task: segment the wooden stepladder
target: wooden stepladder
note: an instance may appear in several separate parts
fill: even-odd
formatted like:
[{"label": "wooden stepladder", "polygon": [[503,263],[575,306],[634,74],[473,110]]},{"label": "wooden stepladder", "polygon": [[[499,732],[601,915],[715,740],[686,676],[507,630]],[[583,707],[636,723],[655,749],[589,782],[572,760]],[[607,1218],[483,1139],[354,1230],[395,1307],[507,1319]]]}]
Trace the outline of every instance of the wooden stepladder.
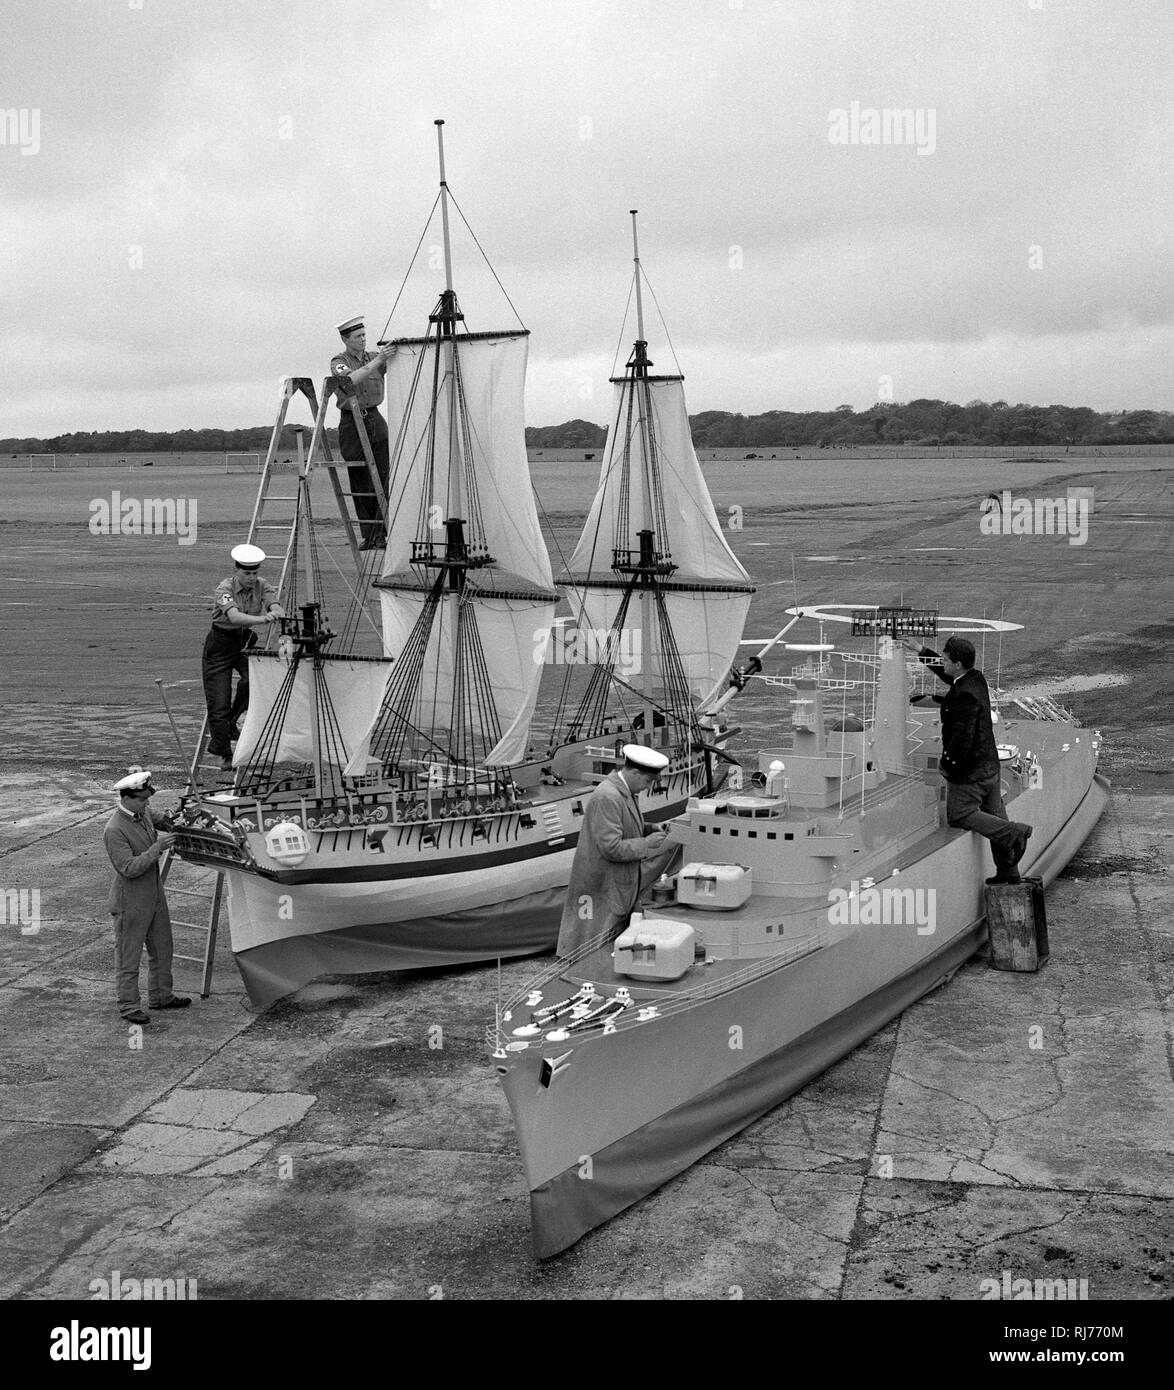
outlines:
[{"label": "wooden stepladder", "polygon": [[[281,397],[246,540],[251,544],[259,544],[262,531],[281,530],[288,534],[277,590],[284,595],[298,540],[303,485],[317,466],[326,469],[356,571],[364,572],[357,522],[347,503],[355,497],[349,483],[349,468],[355,465],[333,455],[327,434],[326,417],[334,387],[331,377],[324,378],[320,395],[316,395],[313,382],[307,378],[284,378]],[[288,465],[277,460],[290,402],[299,392],[307,398],[315,415],[308,451],[304,447],[304,426],[297,426],[297,480],[290,483]],[[361,412],[355,411],[355,422],[370,481],[370,490],[376,495],[383,532],[387,533],[388,504]],[[286,477],[285,491],[271,491],[276,480]],[[284,509],[276,520],[265,519],[275,508]]]},{"label": "wooden stepladder", "polygon": [[[199,887],[172,885],[170,893],[202,901],[207,905],[202,921],[172,917],[172,926],[204,933],[203,949],[198,956],[175,951],[172,958],[201,965],[201,998],[206,999],[210,996],[215,954],[224,888],[224,873],[217,870],[207,870]],[[199,791],[204,760],[209,740],[209,721],[205,712],[195,753],[188,764],[186,795]],[[156,682],[182,758],[186,759],[184,745],[167,698],[166,687],[160,678]],[[161,858],[160,881],[166,887],[176,858],[169,848]]]},{"label": "wooden stepladder", "polygon": [[[167,890],[169,895],[177,894],[206,903],[203,920],[189,920],[172,916],[172,926],[204,933],[204,949],[198,956],[174,951],[172,959],[200,964],[201,968],[200,996],[203,1000],[210,996],[219,921],[224,889],[224,873],[216,870],[207,870],[211,882],[195,888],[173,885]],[[166,885],[175,858],[169,849],[165,853],[160,882]]]},{"label": "wooden stepladder", "polygon": [[[246,540],[259,545],[262,531],[283,531],[287,535],[276,589],[283,600],[288,591],[303,523],[309,516],[309,480],[316,464],[326,469],[359,582],[351,594],[362,604],[372,575],[362,553],[358,524],[348,505],[354,495],[349,485],[349,462],[333,457],[326,429],[326,413],[333,389],[332,378],[326,377],[318,394],[309,378],[285,377]],[[225,883],[223,870],[205,869],[205,879],[196,886],[172,884],[170,892],[205,904],[200,920],[175,917],[172,925],[205,934],[200,954],[174,953],[174,958],[201,966],[201,998],[209,998]],[[211,728],[205,711],[194,752],[189,757],[171,709],[163,680],[155,679],[187,773],[186,796],[198,796],[204,788],[204,772],[210,769],[221,770],[219,760],[206,761]],[[305,426],[292,426],[297,432],[297,474],[279,456],[290,403],[297,394],[305,395],[315,416],[308,451],[304,444]],[[355,421],[384,532],[387,526],[388,505],[361,412],[356,412]],[[161,882],[167,884],[175,857],[169,849],[160,861]]]}]

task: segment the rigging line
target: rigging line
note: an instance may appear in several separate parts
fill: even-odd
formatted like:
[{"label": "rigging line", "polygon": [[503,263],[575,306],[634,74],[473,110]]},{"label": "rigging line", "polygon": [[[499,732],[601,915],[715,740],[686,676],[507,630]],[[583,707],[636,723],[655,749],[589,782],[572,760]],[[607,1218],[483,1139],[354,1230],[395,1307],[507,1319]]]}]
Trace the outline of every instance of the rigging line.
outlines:
[{"label": "rigging line", "polygon": [[[357,592],[351,585],[345,573],[332,552],[328,547],[322,546],[323,552],[335,567],[352,597],[353,604],[366,619],[374,632],[382,641],[382,634],[379,627],[371,615],[368,605],[360,599]],[[341,645],[345,645],[347,640],[355,635],[355,631],[350,630],[350,615],[348,612],[348,622],[344,628],[344,637]],[[358,623],[356,618],[355,625],[356,630]]]},{"label": "rigging line", "polygon": [[615,352],[613,356],[612,366],[608,377],[616,376],[619,359],[622,347],[626,334],[626,327],[632,299],[635,287],[635,271],[629,284],[628,294],[623,315]]},{"label": "rigging line", "polygon": [[[394,460],[394,468],[390,469],[387,493],[389,511],[388,524],[389,533],[393,530],[408,493],[408,477],[414,471],[426,435],[421,436],[411,453],[407,453],[407,433],[416,402],[427,352],[427,347],[418,354],[412,375],[404,408],[389,457]],[[390,511],[393,494],[395,498],[395,511]],[[401,469],[405,476],[401,479]]]},{"label": "rigging line", "polygon": [[545,523],[564,573],[568,571],[568,564],[554,528],[554,524],[545,508],[538,490],[531,480],[531,491],[542,519]]},{"label": "rigging line", "polygon": [[450,188],[448,192],[449,199],[456,208],[464,224],[502,293],[521,327],[525,330],[525,325],[509,296],[497,275],[487,255],[484,251],[470,225],[465,217]]},{"label": "rigging line", "polygon": [[663,329],[665,333],[666,340],[675,365],[677,369],[677,375],[684,376],[669,333],[665,319],[659,305],[655,292],[647,275],[641,268],[644,278],[644,282],[652,296]]},{"label": "rigging line", "polygon": [[[621,501],[624,494],[622,482],[623,467],[622,463],[623,451],[618,450],[615,444],[627,391],[627,381],[617,400],[615,418],[609,430],[610,462],[597,487],[596,497],[600,498],[600,505],[591,542],[591,547],[588,558],[587,577],[581,583],[576,583],[568,570],[568,580],[564,582],[564,587],[575,592],[584,611],[589,587],[589,576],[595,572],[599,538],[604,522],[603,494],[618,466],[621,471]],[[625,442],[624,450],[631,446]],[[610,559],[606,568],[611,569]]]},{"label": "rigging line", "polygon": [[[708,516],[700,499],[692,495],[687,488],[682,488],[678,501],[688,502],[712,537],[719,540],[723,547],[732,555],[733,553],[725,539],[720,523],[716,521],[716,508],[713,508],[713,520]],[[662,469],[667,469],[676,480],[682,481],[684,476],[673,460],[659,450],[658,461]],[[698,465],[700,469],[700,459]]]},{"label": "rigging line", "polygon": [[473,446],[475,440],[480,446],[480,440],[472,429],[465,390],[462,356],[453,342],[453,370],[458,420],[456,424],[461,447],[460,463],[467,504],[469,530],[467,540],[474,547],[488,552],[488,540],[481,508],[480,493]]},{"label": "rigging line", "polygon": [[437,206],[440,200],[440,193],[438,192],[427,217],[423,228],[402,283],[387,317],[381,336],[385,335],[408,280],[423,241],[426,236]]},{"label": "rigging line", "polygon": [[428,416],[423,435],[423,440],[427,486],[421,488],[415,533],[419,536],[427,533],[431,541],[431,528],[425,529],[428,515],[434,505],[440,505],[442,518],[449,516],[448,478],[445,478],[445,495],[442,503],[436,504],[437,436],[437,420],[442,389],[447,381],[447,369],[442,372],[442,341],[439,322],[436,327],[436,334],[431,376],[431,395],[428,407]]},{"label": "rigging line", "polygon": [[646,377],[642,381],[642,391],[646,422],[646,436],[648,447],[648,482],[651,502],[654,514],[653,520],[661,552],[667,556],[671,553],[670,540],[664,508],[664,487],[660,459],[660,453],[652,401],[652,391],[648,381]]}]

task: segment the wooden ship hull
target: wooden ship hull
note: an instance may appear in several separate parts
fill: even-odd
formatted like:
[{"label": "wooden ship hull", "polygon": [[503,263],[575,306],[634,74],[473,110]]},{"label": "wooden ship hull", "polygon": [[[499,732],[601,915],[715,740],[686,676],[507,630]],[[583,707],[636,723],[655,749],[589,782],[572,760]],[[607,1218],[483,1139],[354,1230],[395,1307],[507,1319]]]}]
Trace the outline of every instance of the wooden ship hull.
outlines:
[{"label": "wooden ship hull", "polygon": [[[231,946],[251,1000],[261,1007],[321,975],[435,967],[548,952],[554,948],[585,798],[615,764],[615,749],[594,748],[587,777],[522,791],[513,807],[476,814],[440,814],[440,797],[433,798],[434,818],[402,819],[406,806],[425,807],[428,800],[358,793],[331,801],[297,798],[253,800],[227,791],[203,799],[214,826],[176,828],[181,856],[225,872]],[[656,824],[682,814],[690,796],[724,776],[700,760],[671,771],[641,800],[645,817]],[[290,826],[304,832],[306,854],[295,864],[283,863],[270,852],[289,843]],[[583,759],[582,750],[569,749],[553,763],[567,771]]]}]

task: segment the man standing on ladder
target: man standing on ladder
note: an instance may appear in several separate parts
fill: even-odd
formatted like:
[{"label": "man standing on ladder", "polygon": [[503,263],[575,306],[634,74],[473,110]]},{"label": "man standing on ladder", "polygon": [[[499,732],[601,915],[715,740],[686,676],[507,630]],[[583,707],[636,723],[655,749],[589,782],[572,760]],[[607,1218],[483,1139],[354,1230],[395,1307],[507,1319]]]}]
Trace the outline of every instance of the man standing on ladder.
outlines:
[{"label": "man standing on ladder", "polygon": [[344,344],[344,351],[332,359],[331,368],[341,415],[339,426],[339,445],[343,460],[351,464],[348,473],[355,513],[361,527],[363,551],[385,546],[378,500],[372,489],[372,483],[358,430],[355,411],[362,417],[385,498],[389,480],[388,429],[377,408],[383,401],[387,361],[394,353],[394,347],[386,346],[376,353],[367,352],[364,322],[361,314],[336,325]]},{"label": "man standing on ladder", "polygon": [[[267,555],[257,545],[241,544],[231,550],[236,572],[219,583],[214,600],[212,625],[205,642],[202,655],[203,681],[208,711],[209,755],[222,758],[222,771],[232,769],[231,739],[238,736],[237,722],[248,706],[248,678],[247,651],[254,641],[254,629],[277,621],[286,615],[278,603],[276,588],[262,579],[257,571]],[[239,677],[235,697],[231,689],[234,669]]]}]

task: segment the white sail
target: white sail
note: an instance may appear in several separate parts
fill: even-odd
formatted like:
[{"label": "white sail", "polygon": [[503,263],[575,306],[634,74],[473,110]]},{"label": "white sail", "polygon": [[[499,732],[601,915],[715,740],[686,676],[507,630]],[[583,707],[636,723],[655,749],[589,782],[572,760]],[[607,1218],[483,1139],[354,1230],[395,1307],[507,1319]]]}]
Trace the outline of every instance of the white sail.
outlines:
[{"label": "white sail", "polygon": [[[454,752],[452,732],[457,724],[464,730],[464,745],[471,739],[481,745],[476,761],[483,766],[509,766],[524,759],[542,671],[541,663],[556,605],[555,596],[509,597],[482,593],[469,584],[462,596],[447,593],[437,605],[419,678],[409,699],[395,709],[389,728],[403,723],[428,734],[436,752]],[[394,590],[381,593],[385,641],[400,652],[427,607],[425,591]],[[474,687],[457,681],[458,621],[463,606],[465,624],[475,624],[496,726],[491,729],[488,703],[478,699]],[[380,717],[376,710],[346,769],[351,776],[364,772]],[[472,664],[472,651],[466,638],[465,682]]]},{"label": "white sail", "polygon": [[[669,591],[663,595],[680,665],[691,694],[700,706],[723,686],[736,656],[753,595],[748,591],[698,590],[685,592]],[[632,685],[645,670],[653,677],[648,693],[656,696],[656,676],[665,670],[664,654],[659,650],[661,634],[659,623],[652,623],[649,631],[640,630],[639,596],[633,596],[618,647],[618,658],[613,665],[617,675]],[[580,589],[567,588],[567,596],[581,631],[589,628],[597,637],[590,645],[599,653],[605,646],[604,635],[613,627],[622,597],[621,589],[586,586]]]},{"label": "white sail", "polygon": [[[355,660],[344,658],[325,658],[320,673],[333,710],[345,758],[358,746],[378,709],[391,663],[383,660]],[[284,699],[285,684],[291,666],[276,654],[249,655],[249,706],[234,754],[234,766],[246,766],[257,749],[279,699]],[[266,744],[265,753],[267,762],[312,762],[312,662],[302,660],[288,694],[288,703],[280,719],[280,731],[276,752]],[[331,727],[326,719],[323,699],[319,700],[320,728]],[[323,734],[323,757],[329,751]]]},{"label": "white sail", "polygon": [[[701,579],[749,584],[749,576],[726,542],[692,444],[682,380],[678,377],[647,377],[650,425],[660,479],[654,477],[640,420],[643,404],[643,382],[617,381],[612,421],[597,490],[582,534],[567,568],[574,577],[611,575],[612,549],[638,550],[638,531],[655,530],[657,552],[670,552],[678,569],[674,579]],[[653,497],[660,497],[666,527],[663,535]],[[627,496],[627,523],[623,526],[621,514]],[[625,449],[628,453],[628,468],[624,467]],[[632,411],[627,403],[634,394]]]},{"label": "white sail", "polygon": [[[623,592],[612,566],[614,549],[639,553],[639,531],[653,530],[655,553],[671,556],[676,571],[659,582],[681,666],[692,695],[702,701],[723,683],[735,659],[753,591],[749,576],[726,542],[692,443],[682,382],[678,377],[617,380],[612,421],[596,494],[563,583],[581,628],[607,629],[615,619]],[[623,625],[641,639],[644,680],[640,686],[651,694],[665,668],[659,622],[644,626],[642,600],[634,593]]]},{"label": "white sail", "polygon": [[[445,538],[444,520],[455,516],[465,520],[465,541],[472,549],[484,545],[499,571],[541,588],[551,588],[551,569],[533,498],[525,443],[524,388],[529,339],[523,331],[496,336],[456,337],[454,351],[443,338],[401,343],[387,366],[387,400],[389,420],[402,422],[392,440],[388,540],[382,575],[405,574],[410,568],[413,542],[430,539],[440,544]],[[448,359],[455,352],[460,393],[456,423],[452,410],[454,372]],[[475,497],[470,496],[470,478],[474,479]]]}]

